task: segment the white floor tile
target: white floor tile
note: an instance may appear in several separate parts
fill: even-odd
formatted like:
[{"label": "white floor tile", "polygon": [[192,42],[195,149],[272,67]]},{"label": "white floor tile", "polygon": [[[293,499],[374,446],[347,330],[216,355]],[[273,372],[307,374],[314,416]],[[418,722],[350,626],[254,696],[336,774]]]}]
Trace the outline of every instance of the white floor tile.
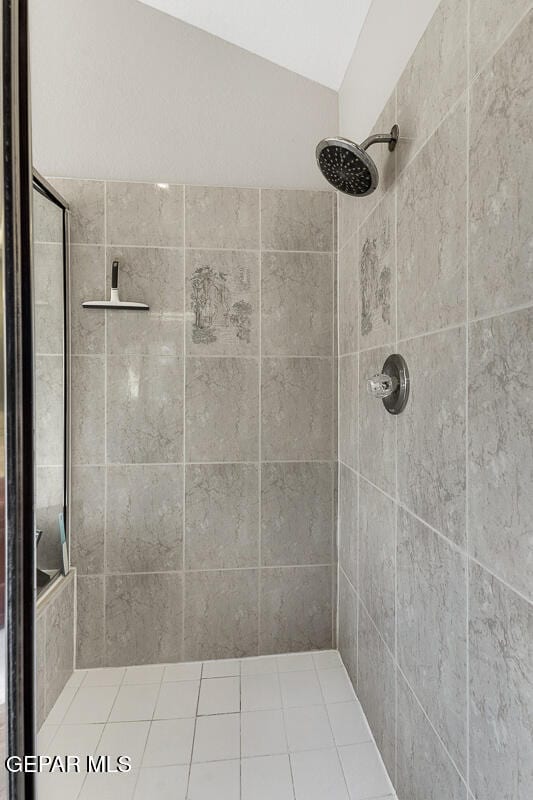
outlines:
[{"label": "white floor tile", "polygon": [[294,800],[290,763],[287,755],[275,755],[243,759],[241,763],[241,773],[242,789],[241,800]]},{"label": "white floor tile", "polygon": [[244,675],[241,678],[241,710],[246,711],[270,709],[281,707],[281,698],[279,680],[277,672],[273,673]]},{"label": "white floor tile", "polygon": [[277,672],[277,656],[264,656],[260,657],[252,657],[241,660],[241,675],[251,675],[271,673]]},{"label": "white floor tile", "polygon": [[155,767],[148,767],[141,769],[134,795],[135,800],[186,800],[186,796],[189,767],[182,765],[177,766]]},{"label": "white floor tile", "polygon": [[340,746],[360,743],[371,740],[371,736],[364,713],[358,701],[339,703],[328,705],[327,709],[336,744]]},{"label": "white floor tile", "polygon": [[339,653],[333,650],[327,651],[320,651],[313,654],[314,663],[317,669],[322,669],[339,668],[343,666]]},{"label": "white floor tile", "polygon": [[199,717],[196,722],[196,727],[193,751],[193,762],[202,762],[240,758],[240,714],[229,714],[204,717]]},{"label": "white floor tile", "polygon": [[240,764],[239,760],[192,764],[190,773],[189,788],[187,796],[188,800],[240,800]]},{"label": "white floor tile", "polygon": [[203,667],[203,672],[202,677],[206,678],[229,677],[240,676],[240,662],[234,659],[232,660],[227,660],[221,660],[204,662]]},{"label": "white floor tile", "polygon": [[283,703],[284,707],[294,707],[320,704],[324,703],[316,672],[314,671],[307,671],[284,673],[280,673],[280,680]]},{"label": "white floor tile", "polygon": [[104,724],[73,724],[60,726],[47,752],[50,754],[67,754],[80,757],[80,768],[85,772],[87,756],[95,753],[104,729]]},{"label": "white floor tile", "polygon": [[290,755],[296,800],[345,800],[349,800],[349,797],[336,749],[329,750],[311,751],[294,753]]},{"label": "white floor tile", "polygon": [[353,688],[351,683],[344,668],[334,669],[320,670],[318,673],[320,683],[326,704],[351,701],[355,699]]},{"label": "white floor tile", "polygon": [[56,702],[50,711],[45,721],[47,725],[58,725],[62,723],[67,712],[78,690],[76,687],[69,688],[65,687],[58,698]]},{"label": "white floor tile", "polygon": [[79,800],[132,800],[137,778],[137,774],[133,771],[125,773],[104,773],[100,774],[96,773],[87,775],[81,792],[79,796]]},{"label": "white floor tile", "polygon": [[202,672],[202,662],[184,662],[182,663],[166,665],[164,669],[163,682],[170,682],[196,680],[200,680]]},{"label": "white floor tile", "polygon": [[296,751],[322,749],[334,747],[334,741],[325,707],[318,705],[300,708],[287,708],[284,712],[289,751]]},{"label": "white floor tile", "polygon": [[179,681],[171,683],[162,683],[154,714],[154,719],[188,718],[196,715],[200,681]]},{"label": "white floor tile", "polygon": [[143,759],[143,766],[155,767],[169,765],[179,765],[188,764],[191,759],[195,725],[195,719],[172,719],[168,720],[156,720],[151,723]]},{"label": "white floor tile", "polygon": [[118,687],[82,687],[77,692],[65,715],[64,720],[64,724],[101,723],[107,721],[118,692]]},{"label": "white floor tile", "polygon": [[145,746],[147,741],[150,723],[146,721],[132,721],[126,722],[107,723],[97,748],[97,755],[107,755],[114,759],[121,755],[129,756],[132,770],[137,772],[140,767]]},{"label": "white floor tile", "polygon": [[278,672],[313,670],[314,666],[313,656],[309,653],[297,653],[295,654],[286,654],[277,657]]},{"label": "white floor tile", "polygon": [[368,800],[372,798],[380,798],[392,793],[393,789],[374,742],[365,743],[339,748],[339,754],[349,790],[351,800]]},{"label": "white floor tile", "polygon": [[200,693],[198,709],[198,715],[209,715],[223,713],[231,713],[240,711],[240,677],[222,677],[216,678],[202,679],[200,687]]},{"label": "white floor tile", "polygon": [[285,733],[283,715],[280,709],[245,712],[241,714],[241,757],[248,757],[287,753],[287,745]]},{"label": "white floor tile", "polygon": [[163,677],[164,667],[163,665],[141,665],[128,667],[123,681],[125,685],[132,684],[143,684],[160,683]]},{"label": "white floor tile", "polygon": [[159,688],[158,684],[145,684],[143,685],[124,685],[119,688],[118,693],[109,718],[110,722],[120,722],[152,719],[157,699]]},{"label": "white floor tile", "polygon": [[115,686],[120,685],[124,677],[125,672],[125,668],[102,668],[100,669],[93,669],[87,670],[83,686]]},{"label": "white floor tile", "polygon": [[58,773],[42,773],[37,776],[37,792],[38,800],[71,800],[77,798],[84,781],[86,777],[85,773],[66,773],[62,774]]},{"label": "white floor tile", "polygon": [[87,671],[85,670],[75,670],[68,680],[66,684],[66,688],[78,688],[84,681]]},{"label": "white floor tile", "polygon": [[51,752],[49,748],[55,735],[59,729],[59,725],[50,725],[46,723],[42,726],[37,735],[37,752],[42,755]]}]

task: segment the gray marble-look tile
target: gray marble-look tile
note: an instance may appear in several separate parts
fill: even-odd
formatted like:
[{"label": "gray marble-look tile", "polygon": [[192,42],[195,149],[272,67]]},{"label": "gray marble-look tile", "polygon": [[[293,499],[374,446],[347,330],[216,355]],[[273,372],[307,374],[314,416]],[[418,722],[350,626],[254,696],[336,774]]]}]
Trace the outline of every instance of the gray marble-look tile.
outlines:
[{"label": "gray marble-look tile", "polygon": [[533,781],[533,752],[531,738],[533,727],[533,610],[531,605],[510,590],[476,564],[471,564],[470,581],[469,647],[470,651],[470,785],[475,797],[491,800],[529,800]]},{"label": "gray marble-look tile", "polygon": [[182,522],[183,468],[179,465],[129,465],[125,466],[109,466],[107,470],[106,562],[106,569],[108,573],[160,572],[182,569],[183,559],[182,552],[183,527]]},{"label": "gray marble-look tile", "polygon": [[332,419],[332,359],[322,358],[263,358],[262,363],[261,387],[262,397],[262,456],[264,460],[329,460],[332,456],[332,440],[333,436]]},{"label": "gray marble-look tile", "polygon": [[339,435],[338,444],[340,461],[357,470],[358,464],[358,355],[348,355],[338,358],[339,386],[339,410],[338,427]]},{"label": "gray marble-look tile", "polygon": [[105,598],[106,628],[106,666],[119,666],[136,664],[177,662],[181,660],[182,616],[182,575],[178,573],[158,573],[160,574],[109,575],[105,578],[106,586]]},{"label": "gray marble-look tile", "polygon": [[359,234],[359,282],[360,348],[368,348],[394,341],[395,335],[395,198],[393,193],[388,193],[360,227]]},{"label": "gray marble-look tile", "polygon": [[397,585],[398,661],[405,675],[461,772],[465,775],[466,763],[466,674],[466,642],[467,592],[466,557],[455,550],[442,538],[401,508],[398,515]]},{"label": "gray marble-look tile", "polygon": [[182,397],[183,375],[182,358],[162,356],[154,358],[131,355],[127,356],[107,356],[107,463],[166,463],[182,461],[183,417]]},{"label": "gray marble-look tile", "polygon": [[398,698],[396,778],[395,786],[399,800],[466,800],[467,794],[466,787],[403,677],[398,673]]},{"label": "gray marble-look tile", "polygon": [[71,320],[70,324],[71,352],[75,355],[88,355],[101,354],[105,352],[105,325],[106,313],[101,309],[82,308],[82,303],[86,301],[108,299],[105,294],[105,247],[96,245],[70,245],[70,308]]},{"label": "gray marble-look tile", "polygon": [[358,587],[357,563],[358,559],[358,533],[359,529],[358,510],[358,478],[355,472],[341,463],[339,467],[339,494],[338,517],[338,544],[339,548],[338,559],[340,566],[354,587]]},{"label": "gray marble-look tile", "polygon": [[507,0],[503,3],[498,0],[470,0],[470,73],[473,77],[500,46],[513,27],[527,11],[531,6],[531,0]]},{"label": "gray marble-look tile", "polygon": [[186,366],[186,461],[254,461],[258,459],[259,445],[259,431],[258,362],[254,359],[228,358],[195,358],[189,357]]},{"label": "gray marble-look tile", "polygon": [[36,529],[42,532],[37,548],[37,563],[39,567],[46,569],[62,569],[62,551],[60,537],[58,515],[64,511],[65,496],[64,483],[64,466],[37,466],[35,472],[36,477],[35,492],[35,523]]},{"label": "gray marble-look tile", "polygon": [[338,313],[338,320],[339,336],[338,349],[339,355],[356,352],[358,348],[359,316],[358,285],[359,274],[358,251],[358,237],[356,233],[348,242],[338,254],[338,300],[339,304]]},{"label": "gray marble-look tile", "polygon": [[523,21],[474,83],[471,92],[470,127],[470,184],[469,299],[471,316],[484,315],[533,301],[533,196],[531,192],[533,181],[533,124],[532,120],[533,94],[531,53],[533,49],[533,10]]},{"label": "gray marble-look tile", "polygon": [[458,328],[411,340],[400,345],[400,352],[406,360],[410,374],[410,396],[406,408],[398,418],[398,490],[400,498],[412,511],[460,546],[465,543],[465,498],[466,468],[465,419],[465,330]]},{"label": "gray marble-look tile", "polygon": [[398,83],[398,122],[400,129],[400,140],[396,149],[399,169],[403,169],[424,141],[438,125],[467,86],[467,0],[442,0],[409,61]]},{"label": "gray marble-look tile", "polygon": [[367,390],[367,381],[371,376],[381,373],[384,362],[391,353],[391,346],[363,352],[359,354],[359,470],[362,475],[389,494],[395,497],[396,487],[395,467],[396,451],[396,417],[388,413],[380,400],[370,395]]},{"label": "gray marble-look tile", "polygon": [[33,248],[33,268],[34,284],[33,288],[34,328],[34,351],[36,355],[43,354],[62,354],[64,349],[64,306],[63,283],[63,249],[61,244],[44,244],[34,243]]},{"label": "gray marble-look tile", "polygon": [[46,612],[46,702],[49,710],[53,706],[73,671],[74,659],[74,591],[75,578],[72,574],[62,580],[62,585],[57,587],[55,595],[51,600]]},{"label": "gray marble-look tile", "polygon": [[104,463],[105,441],[105,360],[103,356],[72,356],[71,363],[71,448],[73,465],[88,464],[100,464]]},{"label": "gray marble-look tile", "polygon": [[178,185],[124,182],[107,182],[106,187],[107,244],[120,245],[134,245],[164,247],[183,247],[183,187]]},{"label": "gray marble-look tile", "polygon": [[36,694],[35,698],[36,706],[36,710],[35,708],[37,728],[40,729],[45,720],[50,709],[46,707],[46,682],[45,678],[46,674],[46,612],[44,611],[36,616],[35,626],[36,628],[35,651],[36,665]]},{"label": "gray marble-look tile", "polygon": [[355,689],[357,688],[357,609],[358,601],[354,590],[341,568],[339,575],[338,641],[337,646],[345,667]]},{"label": "gray marble-look tile", "polygon": [[333,209],[334,193],[327,191],[315,191],[272,189],[263,189],[261,193],[261,228],[262,248],[268,250],[329,251],[333,251]]},{"label": "gray marble-look tile", "polygon": [[394,660],[361,603],[359,603],[358,634],[358,662],[357,693],[374,737],[390,776],[394,775],[395,758],[396,676],[396,668]]},{"label": "gray marble-look tile", "polygon": [[136,310],[121,311],[111,309],[107,311],[107,352],[114,355],[137,354],[160,356],[172,356],[181,355],[183,351],[183,304],[184,300],[183,279],[183,251],[179,249],[137,247],[133,248],[123,248],[109,247],[107,251],[107,279],[106,298],[110,290],[112,261],[119,260],[119,288],[121,300],[146,303],[150,307],[148,311]]},{"label": "gray marble-look tile", "polygon": [[235,658],[258,655],[258,589],[259,571],[250,569],[201,572],[189,572],[185,573],[184,658],[190,660],[225,658]]},{"label": "gray marble-look tile", "polygon": [[59,179],[53,178],[51,182],[57,190],[69,204],[70,220],[70,244],[104,244],[105,230],[105,204],[104,185],[103,181],[69,179]]},{"label": "gray marble-look tile", "polygon": [[78,576],[89,574],[102,574],[104,569],[105,495],[105,466],[78,466],[72,468],[72,480],[70,504],[71,516],[70,536],[71,560],[72,565],[76,567]]},{"label": "gray marble-look tile", "polygon": [[258,466],[249,464],[200,464],[186,466],[185,516],[186,520],[185,539],[185,569],[215,569],[259,566],[259,481]]},{"label": "gray marble-look tile", "polygon": [[359,590],[360,596],[367,610],[390,650],[394,653],[395,645],[395,588],[396,568],[395,537],[395,517],[396,507],[394,502],[362,478],[359,482]]},{"label": "gray marble-look tile", "polygon": [[62,244],[63,239],[63,217],[62,210],[54,203],[46,198],[38,191],[35,188],[32,193],[33,211],[32,223],[33,243],[44,243],[42,242]]},{"label": "gray marble-look tile", "polygon": [[259,190],[227,187],[186,186],[186,247],[199,247],[241,249],[259,249]]},{"label": "gray marble-look tile", "polygon": [[275,252],[262,254],[261,314],[262,355],[317,356],[333,355],[333,255],[317,253],[293,253]]},{"label": "gray marble-look tile", "polygon": [[35,463],[40,466],[49,465],[61,465],[64,460],[64,374],[63,355],[35,356]]},{"label": "gray marble-look tile", "polygon": [[258,355],[259,347],[260,310],[259,305],[259,252],[246,251],[194,249],[186,251],[186,291],[185,300],[187,327],[187,354],[192,355]]},{"label": "gray marble-look tile", "polygon": [[356,232],[361,218],[361,209],[360,198],[350,196],[340,192],[336,192],[336,207],[338,234],[338,249],[341,250]]},{"label": "gray marble-look tile", "polygon": [[259,650],[261,654],[305,651],[332,647],[332,615],[331,594],[332,566],[312,566],[310,567],[294,567],[261,569],[260,634]]},{"label": "gray marble-look tile", "polygon": [[103,575],[91,576],[81,576],[77,576],[77,617],[76,646],[76,669],[93,668],[107,666],[105,658],[105,626],[104,600],[105,592]]},{"label": "gray marble-look tile", "polygon": [[398,302],[398,335],[400,339],[464,322],[466,317],[466,280],[467,235],[466,226],[467,191],[466,105],[462,100],[441,125],[400,177],[398,191],[398,276],[397,280]]},{"label": "gray marble-look tile", "polygon": [[471,326],[469,341],[469,543],[471,554],[526,595],[533,597],[532,525],[533,501],[531,490],[533,483],[533,408],[530,400],[533,395],[533,308],[478,322]]},{"label": "gray marble-look tile", "polygon": [[272,463],[261,465],[261,564],[265,566],[319,564],[330,563],[332,559],[332,468],[330,463]]},{"label": "gray marble-look tile", "polygon": [[[396,179],[396,151],[391,152],[386,144],[377,144],[372,146],[369,152],[378,169],[379,177],[379,182],[375,191],[370,195],[355,199],[360,206],[359,217],[362,222],[388,192],[394,187]],[[378,118],[368,134],[390,134],[393,125],[397,123],[396,89],[394,89],[385,104]]]}]

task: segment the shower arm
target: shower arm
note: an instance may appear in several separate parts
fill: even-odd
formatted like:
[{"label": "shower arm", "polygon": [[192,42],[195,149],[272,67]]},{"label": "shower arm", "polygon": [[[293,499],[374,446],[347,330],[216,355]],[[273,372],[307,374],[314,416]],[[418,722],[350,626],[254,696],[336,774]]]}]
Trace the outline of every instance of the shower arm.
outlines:
[{"label": "shower arm", "polygon": [[374,134],[365,139],[360,146],[362,150],[367,150],[372,145],[378,143],[385,143],[389,145],[389,149],[391,152],[395,149],[399,136],[399,130],[398,125],[394,125],[389,134]]}]

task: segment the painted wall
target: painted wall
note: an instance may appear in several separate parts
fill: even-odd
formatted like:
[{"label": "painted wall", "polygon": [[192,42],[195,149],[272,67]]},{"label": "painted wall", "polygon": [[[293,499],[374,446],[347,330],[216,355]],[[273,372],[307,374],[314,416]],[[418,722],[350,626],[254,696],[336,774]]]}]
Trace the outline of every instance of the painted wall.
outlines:
[{"label": "painted wall", "polygon": [[[333,193],[325,192],[200,187],[56,179],[53,183],[71,205],[72,371],[72,462],[71,525],[72,559],[78,570],[77,667],[96,667],[244,656],[331,647],[333,626],[335,432]],[[81,301],[108,295],[112,260],[119,260],[121,297],[150,304],[149,312],[82,310]]]},{"label": "painted wall", "polygon": [[294,188],[326,188],[316,168],[314,150],[317,142],[337,129],[337,93],[133,0],[30,0],[34,162],[42,174],[86,178],[180,182],[214,185],[272,186]]},{"label": "painted wall", "polygon": [[[358,200],[339,197],[339,459],[339,647],[401,800],[463,800],[471,798],[525,800],[530,797],[533,774],[531,731],[533,716],[533,584],[531,535],[533,464],[533,263],[530,250],[533,239],[533,13],[530,0],[502,4],[496,0],[443,0],[382,110],[375,131],[397,119],[403,136],[394,155],[376,147],[382,183],[372,196]],[[380,370],[387,355],[399,351],[406,359],[411,373],[411,396],[405,412],[396,419],[366,393],[365,379]]]}]

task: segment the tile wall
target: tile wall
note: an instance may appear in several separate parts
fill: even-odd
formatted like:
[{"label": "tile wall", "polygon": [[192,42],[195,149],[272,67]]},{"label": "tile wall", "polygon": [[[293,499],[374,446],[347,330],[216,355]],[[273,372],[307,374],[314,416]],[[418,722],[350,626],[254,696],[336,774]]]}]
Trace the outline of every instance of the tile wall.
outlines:
[{"label": "tile wall", "polygon": [[[533,13],[530,0],[500,4],[492,0],[443,0],[376,124],[375,132],[385,132],[397,120],[402,136],[395,154],[374,147],[382,182],[373,196],[357,200],[339,196],[339,646],[401,800],[527,800],[533,783],[533,572],[532,568],[533,394]],[[380,371],[387,354],[398,351],[407,359],[413,385],[406,411],[396,419],[366,393],[365,378]]]},{"label": "tile wall", "polygon": [[[329,192],[290,191],[51,179],[72,206],[72,560],[78,570],[77,667],[95,667],[216,658],[331,647],[335,596],[334,497],[336,481],[334,319],[334,195]],[[120,297],[150,304],[149,312],[82,310],[81,301],[109,294],[111,261],[120,260]]]}]

